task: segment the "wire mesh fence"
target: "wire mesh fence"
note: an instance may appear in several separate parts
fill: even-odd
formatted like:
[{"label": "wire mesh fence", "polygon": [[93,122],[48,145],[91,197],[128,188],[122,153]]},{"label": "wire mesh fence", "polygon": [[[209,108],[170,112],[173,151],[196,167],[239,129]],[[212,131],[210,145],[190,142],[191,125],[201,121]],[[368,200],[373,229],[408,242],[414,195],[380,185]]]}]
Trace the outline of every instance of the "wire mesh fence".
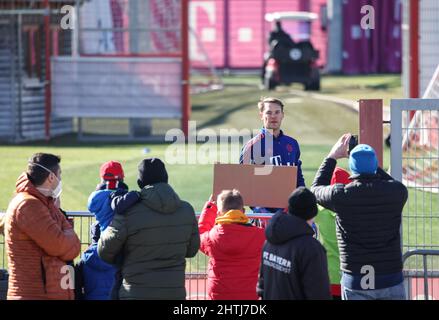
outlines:
[{"label": "wire mesh fence", "polygon": [[[408,189],[408,199],[403,213],[402,228],[402,245],[403,253],[415,250],[439,250],[439,162],[439,129],[438,125],[439,113],[439,100],[427,99],[392,100],[392,176],[404,183]],[[407,287],[410,297],[417,299],[432,298],[439,299],[439,293],[437,287],[439,283],[439,257],[430,255],[425,257],[421,255],[415,255],[410,257],[405,261],[404,270],[410,280]],[[424,276],[426,272],[429,284],[429,294],[419,294],[419,288],[424,286]],[[415,111],[412,120],[410,114]]]}]

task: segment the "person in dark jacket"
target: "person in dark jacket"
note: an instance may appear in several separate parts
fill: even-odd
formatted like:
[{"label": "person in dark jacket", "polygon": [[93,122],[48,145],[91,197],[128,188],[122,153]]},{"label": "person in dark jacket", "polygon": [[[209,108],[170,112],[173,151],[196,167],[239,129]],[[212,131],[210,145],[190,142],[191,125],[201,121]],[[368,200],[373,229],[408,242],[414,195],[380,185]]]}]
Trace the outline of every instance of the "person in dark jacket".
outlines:
[{"label": "person in dark jacket", "polygon": [[283,29],[281,21],[277,20],[276,19],[274,28],[270,33],[268,43],[270,47],[274,46],[273,41],[275,41],[285,46],[290,46],[295,43],[294,42],[290,35],[286,32]]},{"label": "person in dark jacket", "polygon": [[352,182],[346,185],[341,184],[329,185],[338,159],[348,157],[348,147],[351,134],[345,134],[339,140],[323,162],[314,180],[311,189],[320,205],[336,213],[337,236],[340,255],[342,275],[341,283],[342,287],[342,298],[346,300],[386,299],[405,300],[405,292],[403,283],[401,242],[400,233],[402,211],[408,196],[407,188],[378,167],[378,161],[375,151],[368,145],[360,144],[351,151],[349,157],[349,166],[352,174],[350,178]]},{"label": "person in dark jacket", "polygon": [[267,240],[263,248],[262,259],[257,289],[259,296],[265,300],[330,300],[331,298],[326,252],[323,246],[313,236],[312,219],[316,216],[318,211],[315,196],[305,187],[300,187],[291,194],[289,201],[288,213],[277,213],[270,221],[265,232]]},{"label": "person in dark jacket", "polygon": [[266,66],[270,58],[273,58],[273,51],[276,46],[281,46],[286,48],[290,48],[294,45],[294,41],[288,33],[283,30],[282,24],[280,20],[276,20],[274,25],[274,29],[270,33],[268,39],[269,52],[265,54],[264,61],[261,72],[261,76],[262,84],[264,84],[265,73],[266,71]]},{"label": "person in dark jacket", "polygon": [[167,299],[182,300],[186,298],[185,281],[185,274],[186,258],[194,257],[198,252],[200,245],[200,239],[197,221],[193,207],[189,203],[182,201],[168,183],[168,176],[164,164],[159,158],[144,159],[139,165],[139,173],[138,184],[141,189],[140,194],[140,201],[126,210],[125,214],[115,216],[111,224],[101,235],[98,245],[98,252],[101,259],[110,264],[115,262],[117,256],[121,253],[123,257],[122,266],[122,285],[119,291],[119,298],[123,300],[130,299]]}]

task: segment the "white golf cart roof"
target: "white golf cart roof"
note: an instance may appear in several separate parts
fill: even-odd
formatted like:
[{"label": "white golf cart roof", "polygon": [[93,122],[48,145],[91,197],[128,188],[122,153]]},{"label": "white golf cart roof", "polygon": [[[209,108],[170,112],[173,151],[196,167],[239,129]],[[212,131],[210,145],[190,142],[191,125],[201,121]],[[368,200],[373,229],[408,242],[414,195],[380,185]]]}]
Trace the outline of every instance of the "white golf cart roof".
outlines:
[{"label": "white golf cart roof", "polygon": [[318,14],[310,12],[296,11],[291,11],[287,12],[277,12],[269,13],[265,14],[265,20],[269,22],[280,20],[304,21],[310,21],[317,20],[318,18]]}]

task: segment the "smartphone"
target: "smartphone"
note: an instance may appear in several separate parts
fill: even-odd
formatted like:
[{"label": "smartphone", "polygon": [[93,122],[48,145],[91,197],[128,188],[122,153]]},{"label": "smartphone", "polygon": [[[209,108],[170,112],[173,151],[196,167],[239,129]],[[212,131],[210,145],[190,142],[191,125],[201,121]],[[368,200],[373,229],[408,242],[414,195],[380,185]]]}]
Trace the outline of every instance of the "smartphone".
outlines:
[{"label": "smartphone", "polygon": [[352,135],[349,141],[348,155],[349,154],[350,154],[353,149],[358,145],[358,135]]}]

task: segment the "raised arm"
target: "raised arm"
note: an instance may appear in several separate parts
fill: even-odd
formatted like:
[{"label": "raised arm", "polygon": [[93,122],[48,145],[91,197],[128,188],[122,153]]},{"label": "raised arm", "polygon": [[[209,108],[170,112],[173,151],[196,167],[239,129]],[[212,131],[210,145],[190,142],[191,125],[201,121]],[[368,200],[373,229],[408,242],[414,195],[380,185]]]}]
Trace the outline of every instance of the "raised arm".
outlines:
[{"label": "raised arm", "polygon": [[214,227],[218,209],[217,208],[216,204],[209,200],[205,205],[199,219],[198,224],[200,235],[200,243],[201,241],[200,249],[203,253],[209,256],[211,249],[211,240],[209,234],[211,229]]},{"label": "raised arm", "polygon": [[111,202],[111,207],[115,214],[124,214],[126,211],[140,200],[140,193],[136,191],[131,191],[124,194],[118,193],[112,193],[110,197],[112,199]]}]

